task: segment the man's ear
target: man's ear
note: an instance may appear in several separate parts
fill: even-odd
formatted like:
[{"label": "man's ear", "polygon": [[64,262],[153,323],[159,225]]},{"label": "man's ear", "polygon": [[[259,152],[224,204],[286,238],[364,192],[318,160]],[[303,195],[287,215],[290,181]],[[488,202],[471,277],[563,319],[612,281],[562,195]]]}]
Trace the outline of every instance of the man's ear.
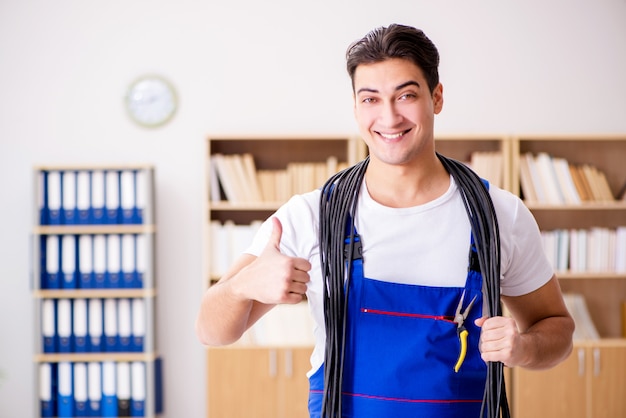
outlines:
[{"label": "man's ear", "polygon": [[443,86],[440,82],[435,88],[432,93],[434,114],[439,114],[441,111],[443,107],[444,100],[443,99]]}]

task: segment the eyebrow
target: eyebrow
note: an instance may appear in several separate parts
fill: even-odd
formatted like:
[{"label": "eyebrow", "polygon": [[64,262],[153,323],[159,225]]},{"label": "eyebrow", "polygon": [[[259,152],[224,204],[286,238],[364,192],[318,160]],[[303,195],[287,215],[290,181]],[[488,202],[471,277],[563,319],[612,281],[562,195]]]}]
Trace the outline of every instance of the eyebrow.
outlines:
[{"label": "eyebrow", "polygon": [[[413,85],[419,88],[420,88],[420,84],[416,81],[410,80],[399,85],[395,88],[395,92],[396,91],[400,90],[408,86]],[[357,94],[364,92],[376,93],[380,92],[376,89],[364,87],[365,88],[358,89]]]}]

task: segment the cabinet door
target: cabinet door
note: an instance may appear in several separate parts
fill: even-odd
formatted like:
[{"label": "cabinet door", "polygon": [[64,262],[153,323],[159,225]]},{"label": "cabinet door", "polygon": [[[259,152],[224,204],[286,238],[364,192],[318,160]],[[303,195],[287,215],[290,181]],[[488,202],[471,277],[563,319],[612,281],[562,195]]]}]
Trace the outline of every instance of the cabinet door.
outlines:
[{"label": "cabinet door", "polygon": [[234,349],[208,349],[208,410],[210,418],[278,417],[277,406],[278,354],[276,349],[258,348],[238,348]]},{"label": "cabinet door", "polygon": [[280,411],[279,417],[286,418],[309,418],[308,407],[309,383],[306,374],[310,368],[310,357],[312,349],[303,347],[301,348],[286,348],[281,350],[281,361],[279,394],[278,402]]},{"label": "cabinet door", "polygon": [[542,371],[531,371],[518,368],[514,370],[514,381],[513,416],[520,418],[549,417],[554,418],[586,418],[587,403],[586,388],[586,359],[587,353],[584,347],[574,349],[569,358],[554,368]]},{"label": "cabinet door", "polygon": [[592,418],[611,417],[626,417],[626,398],[624,395],[624,388],[626,384],[626,347],[595,347],[589,349],[591,366],[588,371],[592,382],[591,387]]}]

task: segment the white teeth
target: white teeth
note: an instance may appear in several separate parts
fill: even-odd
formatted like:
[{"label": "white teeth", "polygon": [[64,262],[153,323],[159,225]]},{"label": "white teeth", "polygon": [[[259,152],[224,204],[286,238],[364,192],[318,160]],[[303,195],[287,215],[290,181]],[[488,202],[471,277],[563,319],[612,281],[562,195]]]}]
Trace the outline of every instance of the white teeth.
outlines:
[{"label": "white teeth", "polygon": [[388,134],[380,133],[381,136],[386,139],[396,139],[402,136],[404,134],[402,133],[392,134]]}]

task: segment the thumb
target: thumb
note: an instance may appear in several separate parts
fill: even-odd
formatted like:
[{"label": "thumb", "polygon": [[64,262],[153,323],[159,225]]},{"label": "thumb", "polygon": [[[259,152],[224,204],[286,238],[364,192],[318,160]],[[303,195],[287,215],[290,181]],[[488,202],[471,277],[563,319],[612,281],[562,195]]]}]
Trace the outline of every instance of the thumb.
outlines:
[{"label": "thumb", "polygon": [[483,326],[485,322],[488,318],[489,317],[484,316],[483,317],[477,318],[474,322],[476,326],[481,327]]},{"label": "thumb", "polygon": [[282,235],[282,225],[280,221],[276,216],[272,218],[273,229],[268,242],[268,246],[272,246],[280,252],[280,243]]}]

